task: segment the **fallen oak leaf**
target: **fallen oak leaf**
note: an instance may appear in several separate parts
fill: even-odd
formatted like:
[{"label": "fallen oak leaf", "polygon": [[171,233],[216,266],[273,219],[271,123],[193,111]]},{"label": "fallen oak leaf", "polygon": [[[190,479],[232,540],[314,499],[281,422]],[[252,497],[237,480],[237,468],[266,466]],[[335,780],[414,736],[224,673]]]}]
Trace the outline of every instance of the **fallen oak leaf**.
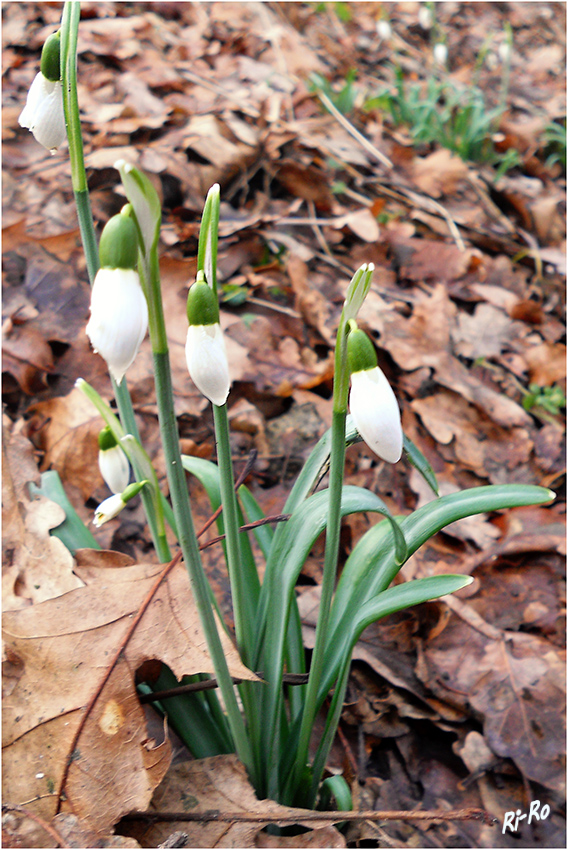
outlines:
[{"label": "fallen oak leaf", "polygon": [[[28,808],[48,821],[58,810],[71,811],[99,832],[106,832],[127,810],[148,805],[153,791],[167,771],[171,755],[168,741],[157,747],[147,737],[144,715],[136,693],[134,678],[137,668],[146,660],[157,658],[167,664],[177,677],[198,672],[214,672],[184,568],[174,561],[167,566],[135,564],[119,568],[105,568],[107,552],[90,552],[90,566],[75,569],[87,586],[22,611],[9,612],[4,619],[6,653],[12,673],[12,690],[4,702],[3,742],[4,750],[4,797],[18,801],[31,799],[35,790],[38,796]],[[255,681],[256,677],[241,664],[236,651],[221,629],[222,640],[231,676]]]}]

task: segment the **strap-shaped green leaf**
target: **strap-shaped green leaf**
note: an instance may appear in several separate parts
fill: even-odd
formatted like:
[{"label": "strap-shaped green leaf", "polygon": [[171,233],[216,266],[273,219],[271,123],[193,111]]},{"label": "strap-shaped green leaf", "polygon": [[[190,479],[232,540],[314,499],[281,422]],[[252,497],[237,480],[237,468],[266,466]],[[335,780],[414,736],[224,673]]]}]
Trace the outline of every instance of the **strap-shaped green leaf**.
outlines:
[{"label": "strap-shaped green leaf", "polygon": [[[307,556],[315,541],[326,525],[328,510],[328,490],[313,494],[300,505],[275,538],[267,565],[260,598],[256,628],[257,646],[252,668],[262,670],[267,683],[261,697],[265,702],[264,716],[270,719],[263,731],[263,757],[268,764],[274,764],[282,730],[278,723],[282,701],[281,679],[285,654],[288,619],[295,583]],[[387,517],[394,534],[393,550],[403,559],[406,551],[405,542],[399,527],[382,500],[372,492],[359,487],[345,486],[342,492],[341,515],[364,511],[377,512]]]},{"label": "strap-shaped green leaf", "polygon": [[[346,562],[335,596],[331,619],[329,646],[348,642],[361,611],[368,600],[386,590],[400,569],[395,561],[392,543],[381,529],[382,523],[374,527],[361,538]],[[477,514],[514,507],[549,502],[556,494],[545,488],[529,485],[491,485],[466,490],[442,497],[426,505],[399,521],[406,540],[409,557],[432,536],[454,521]],[[330,660],[326,667],[325,687],[329,690],[337,673]]]}]

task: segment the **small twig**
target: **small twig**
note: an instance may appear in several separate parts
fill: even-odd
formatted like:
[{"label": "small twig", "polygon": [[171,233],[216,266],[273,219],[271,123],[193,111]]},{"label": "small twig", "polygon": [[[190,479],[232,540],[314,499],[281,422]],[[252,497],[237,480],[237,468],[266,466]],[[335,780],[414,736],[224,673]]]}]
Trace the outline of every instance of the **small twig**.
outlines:
[{"label": "small twig", "polygon": [[[252,471],[257,457],[257,450],[253,449],[250,453],[247,459],[244,467],[237,479],[235,483],[235,490],[237,491]],[[197,538],[201,537],[204,533],[222,513],[222,504],[211,516],[197,533]],[[209,543],[205,545],[210,545]]]},{"label": "small twig", "polygon": [[15,812],[23,815],[33,821],[52,837],[58,846],[64,848],[69,848],[72,846],[66,842],[53,826],[35,814],[29,811],[22,806],[15,804],[2,803],[2,812]]},{"label": "small twig", "polygon": [[[240,532],[248,531],[267,524],[287,521],[290,517],[290,514],[282,514],[280,515],[272,515],[239,527]],[[201,544],[199,548],[202,550],[221,541],[225,538],[224,534],[215,537],[205,543]]]},{"label": "small twig", "polygon": [[[153,693],[140,695],[139,698],[141,704],[145,704],[163,700],[189,693],[218,688],[218,684],[216,678],[212,678],[201,682],[197,682]],[[306,684],[308,680],[308,674],[283,674],[281,683],[296,686]],[[232,680],[235,685],[241,684],[244,680],[234,676]],[[263,672],[257,672],[257,677],[262,682],[263,676]]]},{"label": "small twig", "polygon": [[173,812],[158,813],[146,812],[133,812],[125,816],[123,820],[140,820],[148,822],[183,822],[264,823],[276,823],[280,824],[317,822],[372,821],[390,821],[395,820],[418,821],[456,821],[477,820],[489,825],[497,824],[497,819],[484,810],[475,808],[457,810],[417,811],[412,812],[392,810],[383,811],[329,812],[310,811],[305,809],[287,809],[285,814],[266,814],[255,812],[221,812],[217,810],[208,810],[201,813]]},{"label": "small twig", "polygon": [[324,105],[349,134],[353,136],[364,148],[382,164],[391,170],[394,164],[380,151],[361,133],[355,128],[341,112],[337,109],[333,103],[322,91],[317,94]]}]

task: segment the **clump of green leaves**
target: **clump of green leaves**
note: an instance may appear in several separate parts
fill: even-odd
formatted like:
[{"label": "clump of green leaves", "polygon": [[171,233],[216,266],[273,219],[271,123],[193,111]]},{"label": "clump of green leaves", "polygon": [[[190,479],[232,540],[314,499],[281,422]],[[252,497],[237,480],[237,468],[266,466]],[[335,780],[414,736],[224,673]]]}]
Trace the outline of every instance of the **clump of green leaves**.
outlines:
[{"label": "clump of green leaves", "polygon": [[395,126],[407,125],[414,144],[437,144],[454,152],[464,160],[497,165],[501,173],[519,162],[517,151],[509,151],[504,154],[496,152],[492,137],[497,129],[499,119],[503,112],[503,105],[488,108],[483,91],[476,86],[460,87],[448,80],[431,77],[425,84],[420,82],[408,83],[400,66],[394,69],[394,86],[385,88],[365,103],[366,110],[381,109],[389,114]]},{"label": "clump of green leaves", "polygon": [[566,174],[567,155],[566,138],[566,121],[564,118],[563,122],[552,121],[545,128],[544,135],[545,153],[547,157],[546,162],[547,168],[559,163],[562,167],[563,173]]},{"label": "clump of green leaves", "polygon": [[550,414],[555,415],[559,414],[560,410],[566,407],[566,397],[564,392],[561,387],[557,385],[542,387],[536,383],[530,383],[527,393],[522,400],[522,404],[525,410],[529,411],[534,407],[541,407]]}]

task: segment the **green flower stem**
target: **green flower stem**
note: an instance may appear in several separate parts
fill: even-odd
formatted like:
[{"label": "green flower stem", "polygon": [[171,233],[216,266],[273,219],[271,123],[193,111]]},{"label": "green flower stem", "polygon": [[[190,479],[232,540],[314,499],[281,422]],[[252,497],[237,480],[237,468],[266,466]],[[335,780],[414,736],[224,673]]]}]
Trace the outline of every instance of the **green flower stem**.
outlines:
[{"label": "green flower stem", "polygon": [[[82,242],[85,255],[89,279],[92,287],[99,267],[99,259],[98,248],[90,202],[84,159],[82,134],[77,92],[77,54],[78,32],[80,17],[80,2],[71,2],[67,1],[64,6],[61,24],[61,73],[64,111],[67,131],[72,184],[75,199]],[[156,508],[149,489],[143,488],[141,496],[151,534],[158,557],[164,563],[172,559],[165,536],[162,511]],[[140,444],[140,438],[134,415],[130,394],[124,379],[119,387],[112,378],[113,387],[122,424],[126,432],[132,434]]]},{"label": "green flower stem", "polygon": [[317,710],[317,700],[320,681],[322,676],[331,606],[336,576],[340,537],[341,517],[340,509],[344,474],[346,422],[349,384],[349,373],[347,361],[347,348],[348,322],[343,314],[338,328],[335,355],[335,363],[331,436],[330,472],[328,496],[328,516],[326,530],[326,540],[321,595],[315,639],[299,736],[292,788],[301,789],[301,778],[306,768],[310,739]]},{"label": "green flower stem", "polygon": [[[168,563],[171,559],[171,552],[166,537],[164,521],[163,507],[160,499],[161,495],[158,488],[155,501],[149,488],[143,488],[140,495],[148,523],[149,528],[157,555],[161,563]],[[125,379],[119,385],[111,378],[121,422],[126,432],[132,435],[141,446],[138,428],[136,422],[130,394]],[[154,486],[158,487],[157,478]]]},{"label": "green flower stem", "polygon": [[226,404],[221,406],[213,405],[213,409],[220,480],[220,486],[228,570],[232,592],[233,612],[237,645],[244,663],[250,665],[254,639],[255,601],[252,596],[253,588],[248,593],[244,581],[246,577],[244,571],[241,567],[238,511],[229,436],[229,425]]},{"label": "green flower stem", "polygon": [[80,231],[86,259],[89,278],[92,285],[99,266],[97,242],[93,222],[84,161],[81,125],[77,93],[77,46],[80,15],[80,3],[66,1],[64,6],[61,24],[61,74],[63,93],[63,101],[68,140],[72,184],[76,202]]},{"label": "green flower stem", "polygon": [[181,549],[190,579],[217,679],[224,701],[237,753],[242,762],[248,767],[252,764],[250,746],[233,688],[233,684],[227,665],[209,597],[209,588],[202,564],[193,522],[184,470],[182,464],[173,401],[169,356],[167,351],[154,351],[155,382],[160,424],[168,478]]},{"label": "green flower stem", "polygon": [[203,569],[192,515],[184,469],[182,464],[174,405],[174,400],[167,338],[161,294],[157,242],[157,237],[146,255],[141,250],[139,268],[148,301],[149,327],[154,363],[156,395],[161,435],[171,496],[178,533],[178,538],[189,577],[226,711],[237,754],[243,763],[250,769],[252,765],[252,754],[243,719],[240,712],[218,631],[210,598],[211,590]]}]

